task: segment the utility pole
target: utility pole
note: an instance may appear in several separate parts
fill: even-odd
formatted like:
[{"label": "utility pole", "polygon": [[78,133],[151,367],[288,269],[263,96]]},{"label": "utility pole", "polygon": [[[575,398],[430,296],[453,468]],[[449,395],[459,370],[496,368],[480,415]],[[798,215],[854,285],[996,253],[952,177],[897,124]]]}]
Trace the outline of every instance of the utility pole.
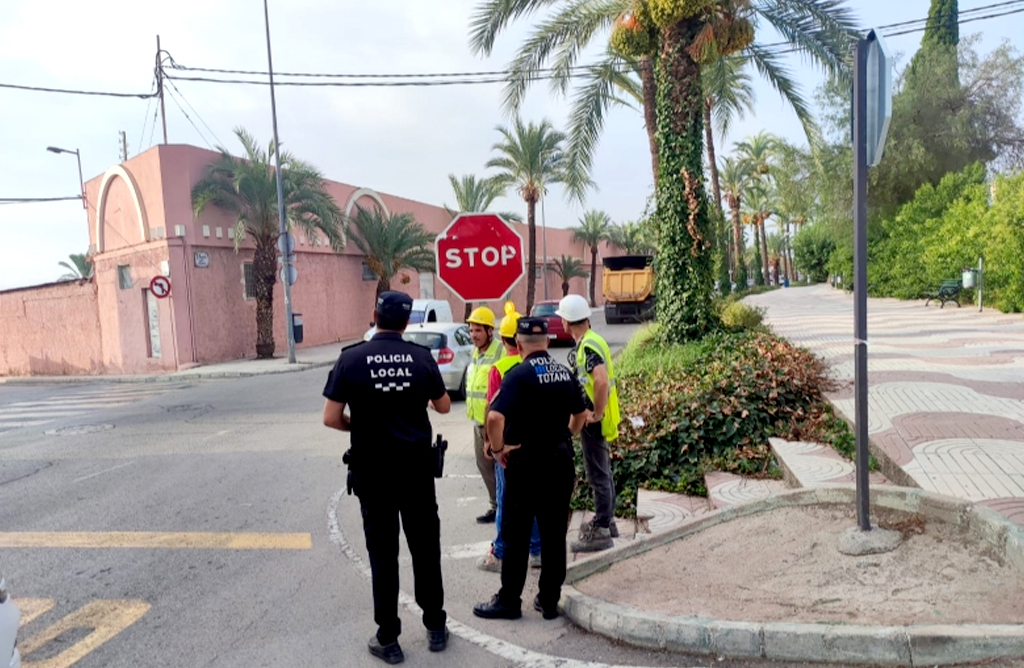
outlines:
[{"label": "utility pole", "polygon": [[[281,238],[287,238],[288,234],[283,188],[283,179],[280,156],[275,93],[273,74],[269,20],[268,0],[264,0],[266,36],[268,59],[268,68],[272,113],[273,136],[276,170],[276,180],[279,220],[279,233]],[[288,350],[288,362],[293,365],[296,361],[291,296],[291,276],[290,249],[286,244],[282,259],[283,290],[285,303],[286,327]]]},{"label": "utility pole", "polygon": [[162,120],[163,140],[163,144],[168,144],[163,81],[162,58],[162,53],[160,39],[158,34],[156,38],[157,44],[157,50],[155,63],[161,116]]},{"label": "utility pole", "polygon": [[128,148],[126,135],[126,131],[120,131],[120,147],[121,161],[122,163],[127,162],[128,158]]}]

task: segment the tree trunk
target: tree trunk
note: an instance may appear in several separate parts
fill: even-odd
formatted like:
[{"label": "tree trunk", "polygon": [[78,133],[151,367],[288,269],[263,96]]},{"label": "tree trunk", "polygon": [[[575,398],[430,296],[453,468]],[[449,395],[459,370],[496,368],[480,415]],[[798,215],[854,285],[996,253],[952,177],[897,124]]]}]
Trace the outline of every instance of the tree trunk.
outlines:
[{"label": "tree trunk", "polygon": [[275,345],[273,329],[273,289],[276,282],[276,246],[274,240],[257,240],[253,263],[254,294],[256,302],[256,322],[257,330],[256,353],[258,359],[268,359],[274,357]]},{"label": "tree trunk", "polygon": [[714,142],[712,122],[712,101],[705,98],[703,107],[705,131],[706,148],[715,205],[720,217],[724,219],[724,213],[722,205],[722,200],[716,154]]},{"label": "tree trunk", "polygon": [[713,304],[714,292],[714,230],[709,212],[703,176],[704,138],[703,98],[700,66],[690,56],[686,49],[703,26],[701,19],[688,19],[663,31],[662,46],[657,65],[657,106],[659,169],[657,190],[658,260],[657,316],[666,341],[672,343],[700,338],[717,326],[718,320]]},{"label": "tree trunk", "polygon": [[590,277],[589,287],[590,297],[590,305],[592,308],[596,306],[595,294],[596,290],[596,268],[598,251],[598,247],[595,245],[591,245],[591,253],[592,257]]},{"label": "tree trunk", "polygon": [[659,169],[659,153],[657,139],[657,109],[656,86],[654,63],[651,57],[642,57],[639,62],[640,73],[642,85],[643,105],[644,116],[649,142],[654,182],[655,187],[657,186]]},{"label": "tree trunk", "polygon": [[561,285],[563,293],[563,298],[568,295],[570,287],[570,285],[569,281],[565,280],[564,279]]},{"label": "tree trunk", "polygon": [[769,262],[767,249],[766,234],[764,219],[762,216],[758,216],[756,220],[760,228],[761,248],[764,277],[766,286],[770,284]]},{"label": "tree trunk", "polygon": [[391,290],[390,281],[383,278],[378,278],[378,282],[377,282],[375,298],[380,296],[381,293]]},{"label": "tree trunk", "polygon": [[734,245],[733,253],[734,267],[734,271],[738,274],[741,264],[744,263],[744,246],[740,208],[741,202],[740,198],[736,197],[730,204],[732,212],[733,237]]},{"label": "tree trunk", "polygon": [[532,199],[527,199],[528,213],[528,265],[526,314],[530,313],[534,304],[536,293],[536,228],[535,213],[536,201]]}]

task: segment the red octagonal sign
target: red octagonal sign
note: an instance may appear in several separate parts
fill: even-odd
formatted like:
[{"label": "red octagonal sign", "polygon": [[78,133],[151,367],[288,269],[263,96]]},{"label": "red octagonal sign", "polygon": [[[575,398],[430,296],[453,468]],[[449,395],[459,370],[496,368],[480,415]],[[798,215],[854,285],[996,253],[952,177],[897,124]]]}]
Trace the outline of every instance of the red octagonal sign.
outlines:
[{"label": "red octagonal sign", "polygon": [[524,275],[523,239],[501,216],[490,213],[464,213],[457,216],[435,241],[438,276],[440,281],[465,301],[500,301]]}]

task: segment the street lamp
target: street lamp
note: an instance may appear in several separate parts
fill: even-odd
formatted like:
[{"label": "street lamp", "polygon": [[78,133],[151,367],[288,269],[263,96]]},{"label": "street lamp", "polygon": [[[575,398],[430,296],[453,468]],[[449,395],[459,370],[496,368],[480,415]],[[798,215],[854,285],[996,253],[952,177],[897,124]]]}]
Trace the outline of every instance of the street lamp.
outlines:
[{"label": "street lamp", "polygon": [[85,193],[84,182],[81,164],[80,153],[78,149],[72,150],[64,149],[52,146],[48,146],[46,150],[56,154],[73,154],[76,156],[80,181],[80,191],[83,208],[87,210],[86,191]]}]

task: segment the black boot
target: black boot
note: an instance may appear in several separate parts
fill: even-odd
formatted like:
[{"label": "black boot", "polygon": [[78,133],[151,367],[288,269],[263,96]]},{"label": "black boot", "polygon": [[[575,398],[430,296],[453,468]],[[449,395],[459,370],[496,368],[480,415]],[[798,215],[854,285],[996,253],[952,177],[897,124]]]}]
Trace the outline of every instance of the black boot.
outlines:
[{"label": "black boot", "polygon": [[427,636],[429,644],[429,650],[432,652],[440,652],[446,649],[449,633],[448,629],[446,627],[439,630],[427,630]]},{"label": "black boot", "polygon": [[384,661],[389,664],[397,664],[404,661],[404,654],[400,646],[396,640],[386,645],[382,645],[375,634],[370,640],[368,644],[369,652],[374,656]]},{"label": "black boot", "polygon": [[513,608],[500,603],[498,596],[496,595],[487,603],[477,604],[473,610],[474,615],[486,619],[507,619],[511,620],[518,619],[522,616],[521,609],[518,607]]}]

